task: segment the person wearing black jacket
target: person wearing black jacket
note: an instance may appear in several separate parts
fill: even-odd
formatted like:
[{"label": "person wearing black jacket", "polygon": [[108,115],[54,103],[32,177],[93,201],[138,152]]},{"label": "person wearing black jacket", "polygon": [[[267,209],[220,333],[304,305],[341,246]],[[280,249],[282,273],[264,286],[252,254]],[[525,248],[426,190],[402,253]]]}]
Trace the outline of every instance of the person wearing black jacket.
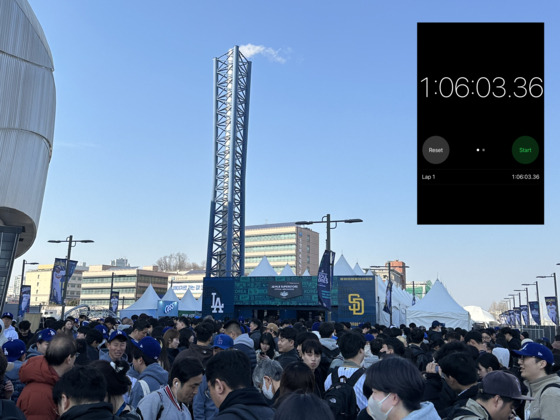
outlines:
[{"label": "person wearing black jacket", "polygon": [[275,358],[282,366],[284,370],[288,364],[300,360],[299,356],[295,347],[295,342],[297,334],[294,328],[287,327],[289,328],[284,328],[279,332],[278,349],[280,356]]},{"label": "person wearing black jacket", "polygon": [[206,367],[206,372],[209,394],[219,411],[214,418],[218,420],[245,420],[249,419],[262,420],[272,420],[274,416],[274,410],[270,407],[262,394],[252,384],[250,364],[249,358],[242,351],[224,351],[217,354],[210,359]]},{"label": "person wearing black jacket", "polygon": [[[443,379],[456,394],[456,398],[453,402],[453,407],[464,407],[470,398],[475,399],[478,392],[478,378],[477,369],[473,359],[468,353],[453,353],[442,358],[438,363],[441,370]],[[442,411],[445,417],[448,415],[452,408],[448,408]]]}]

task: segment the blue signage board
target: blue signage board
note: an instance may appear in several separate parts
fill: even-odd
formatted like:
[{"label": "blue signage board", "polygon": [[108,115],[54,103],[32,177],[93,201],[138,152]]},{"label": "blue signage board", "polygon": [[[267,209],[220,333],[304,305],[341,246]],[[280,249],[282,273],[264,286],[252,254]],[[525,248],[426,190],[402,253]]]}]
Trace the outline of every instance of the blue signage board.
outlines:
[{"label": "blue signage board", "polygon": [[357,326],[361,323],[367,321],[373,323],[375,322],[376,310],[375,285],[375,281],[373,276],[357,276],[353,277],[338,277],[338,322],[350,322],[352,326]]},{"label": "blue signage board", "polygon": [[170,301],[166,301],[160,300],[158,301],[157,310],[157,317],[177,317],[178,315],[178,302]]}]

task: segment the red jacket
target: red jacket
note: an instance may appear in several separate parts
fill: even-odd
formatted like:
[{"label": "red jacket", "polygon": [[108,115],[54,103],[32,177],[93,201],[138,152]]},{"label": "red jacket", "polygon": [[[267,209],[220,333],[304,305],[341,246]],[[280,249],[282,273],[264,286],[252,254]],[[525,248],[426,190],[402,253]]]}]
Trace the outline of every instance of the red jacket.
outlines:
[{"label": "red jacket", "polygon": [[57,409],[52,397],[52,392],[54,384],[58,381],[59,377],[55,370],[49,366],[44,356],[35,356],[24,363],[21,367],[19,373],[20,381],[26,384],[17,401],[17,407],[21,409],[28,420],[55,420],[58,418]]}]

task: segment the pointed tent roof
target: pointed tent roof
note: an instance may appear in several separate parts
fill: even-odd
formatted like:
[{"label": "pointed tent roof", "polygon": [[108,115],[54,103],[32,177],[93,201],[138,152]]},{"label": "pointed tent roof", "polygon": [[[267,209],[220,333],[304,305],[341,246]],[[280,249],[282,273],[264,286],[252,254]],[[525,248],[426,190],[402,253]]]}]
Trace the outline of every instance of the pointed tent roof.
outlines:
[{"label": "pointed tent roof", "polygon": [[179,311],[198,312],[202,312],[202,301],[200,298],[199,300],[195,299],[191,291],[187,287],[187,290],[184,295],[182,299],[179,301],[178,308]]},{"label": "pointed tent roof", "polygon": [[466,306],[463,308],[470,313],[471,318],[474,322],[487,323],[493,322],[497,323],[496,318],[491,314],[478,306]]},{"label": "pointed tent roof", "polygon": [[471,321],[469,312],[458,304],[449,293],[441,281],[436,280],[429,292],[419,301],[415,305],[408,308],[407,313],[407,323],[413,322],[419,325],[430,327],[434,320],[444,323],[448,327],[454,328],[459,327],[467,330],[471,330]]},{"label": "pointed tent roof", "polygon": [[346,260],[343,254],[341,256],[334,266],[334,275],[337,276],[352,276],[356,275],[355,273]]},{"label": "pointed tent roof", "polygon": [[285,266],[279,275],[280,276],[295,276],[295,274],[289,265],[290,264],[286,264]]},{"label": "pointed tent roof", "polygon": [[270,264],[266,256],[264,256],[257,266],[249,275],[249,277],[266,277],[277,276],[276,272]]},{"label": "pointed tent roof", "polygon": [[179,299],[172,288],[170,287],[166,293],[161,299],[161,300],[165,301],[169,301],[178,302],[179,300]]},{"label": "pointed tent roof", "polygon": [[365,271],[360,267],[358,263],[356,263],[353,270],[357,276],[362,276],[367,275],[363,272]]},{"label": "pointed tent roof", "polygon": [[302,276],[310,276],[310,274],[308,270],[309,269],[306,269]]},{"label": "pointed tent roof", "polygon": [[157,304],[160,299],[153,287],[151,283],[142,296],[134,303],[125,309],[120,311],[119,315],[122,319],[122,317],[129,317],[135,314],[145,313],[152,316],[156,316],[157,312]]}]

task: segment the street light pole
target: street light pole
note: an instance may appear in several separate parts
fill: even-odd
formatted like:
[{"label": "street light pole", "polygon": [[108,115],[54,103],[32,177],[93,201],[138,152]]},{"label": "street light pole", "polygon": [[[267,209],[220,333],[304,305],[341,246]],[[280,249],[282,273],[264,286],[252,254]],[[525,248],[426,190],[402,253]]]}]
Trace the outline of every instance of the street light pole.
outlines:
[{"label": "street light pole", "polygon": [[531,323],[531,317],[529,313],[530,309],[529,308],[528,289],[527,286],[525,289],[515,289],[514,291],[520,292],[519,293],[519,305],[521,308],[521,292],[524,291],[526,292],[527,306],[528,315],[527,318],[527,325],[529,326]]},{"label": "street light pole", "polygon": [[[538,285],[538,281],[533,282],[535,283],[521,284],[524,286],[536,286],[537,307],[538,308],[539,316],[541,316],[540,305],[539,292]],[[541,322],[542,324],[542,320],[541,318]],[[530,308],[529,309],[530,311]]]},{"label": "street light pole", "polygon": [[[298,221],[294,223],[297,225],[309,225],[319,223],[326,223],[326,251],[331,251],[331,229],[336,229],[338,223],[360,223],[364,221],[361,219],[351,219],[335,220],[331,220],[331,216],[332,215],[328,214],[322,217],[321,221]],[[328,311],[328,321],[332,320],[331,319],[331,311]],[[331,227],[331,223],[334,223],[334,227]],[[332,272],[331,267],[329,267],[330,272]],[[332,279],[330,279],[331,285],[332,287]],[[332,267],[333,262],[331,262],[331,265]]]},{"label": "street light pole", "polygon": [[93,243],[93,240],[74,240],[72,234],[64,240],[49,240],[48,243],[68,243],[68,250],[66,259],[65,270],[65,281],[63,287],[62,294],[62,298],[61,319],[65,318],[64,317],[64,312],[66,304],[65,300],[66,296],[69,279],[68,274],[69,263],[71,255],[71,251],[72,247],[79,243]]},{"label": "street light pole", "polygon": [[[558,307],[558,298],[557,285],[556,274],[554,271],[551,275],[547,276],[537,276],[537,278],[553,278],[554,280],[554,286],[556,303],[557,309]],[[559,325],[559,319],[558,314],[557,314],[555,322],[556,325]],[[557,265],[560,265],[560,263],[557,263]]]}]

